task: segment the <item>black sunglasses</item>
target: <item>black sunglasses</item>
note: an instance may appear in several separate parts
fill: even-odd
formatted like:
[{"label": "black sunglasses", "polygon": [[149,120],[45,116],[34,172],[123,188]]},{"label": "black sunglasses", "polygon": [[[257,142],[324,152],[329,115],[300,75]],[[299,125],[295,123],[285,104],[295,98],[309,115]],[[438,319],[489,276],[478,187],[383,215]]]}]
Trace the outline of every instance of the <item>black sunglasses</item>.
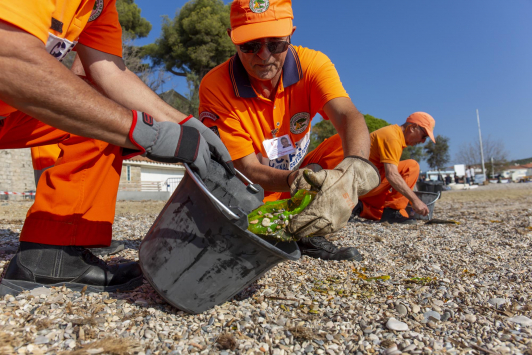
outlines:
[{"label": "black sunglasses", "polygon": [[422,138],[423,139],[425,139],[429,137],[428,133],[427,133],[426,129],[418,125],[417,127],[421,130],[423,135]]},{"label": "black sunglasses", "polygon": [[287,41],[276,41],[268,42],[252,41],[239,45],[241,52],[248,54],[252,53],[254,54],[258,53],[264,44],[266,45],[270,53],[274,54],[278,54],[286,51],[290,43],[290,39]]}]

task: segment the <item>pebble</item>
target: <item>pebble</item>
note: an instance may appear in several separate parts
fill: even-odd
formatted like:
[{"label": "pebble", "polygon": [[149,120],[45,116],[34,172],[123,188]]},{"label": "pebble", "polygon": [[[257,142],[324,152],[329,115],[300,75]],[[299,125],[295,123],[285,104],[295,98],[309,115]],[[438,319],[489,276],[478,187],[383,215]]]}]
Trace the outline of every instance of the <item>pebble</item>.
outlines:
[{"label": "pebble", "polygon": [[423,314],[423,318],[425,318],[420,322],[422,323],[426,323],[430,320],[430,316],[431,317],[439,321],[441,319],[441,315],[437,312],[433,311],[428,311]]},{"label": "pebble", "polygon": [[475,315],[471,314],[467,314],[466,316],[465,314],[465,320],[470,323],[473,323],[477,321],[477,317]]},{"label": "pebble", "polygon": [[492,298],[488,300],[488,304],[489,303],[497,307],[501,306],[502,305],[507,303],[507,300],[503,298]]},{"label": "pebble", "polygon": [[44,296],[49,296],[51,293],[51,289],[49,288],[43,287],[39,287],[31,290],[30,293],[33,296],[38,297],[43,295]]},{"label": "pebble", "polygon": [[419,313],[420,311],[420,307],[417,305],[413,305],[412,308],[412,312],[415,313]]},{"label": "pebble", "polygon": [[532,326],[532,319],[529,318],[525,316],[515,316],[513,317],[507,318],[507,321],[522,325],[523,326]]},{"label": "pebble", "polygon": [[386,324],[386,327],[391,330],[398,331],[404,331],[409,330],[409,328],[407,324],[403,322],[399,321],[394,318],[389,318],[389,319]]},{"label": "pebble", "polygon": [[396,311],[401,315],[403,316],[407,315],[408,312],[406,307],[402,304],[398,304],[396,307]]}]

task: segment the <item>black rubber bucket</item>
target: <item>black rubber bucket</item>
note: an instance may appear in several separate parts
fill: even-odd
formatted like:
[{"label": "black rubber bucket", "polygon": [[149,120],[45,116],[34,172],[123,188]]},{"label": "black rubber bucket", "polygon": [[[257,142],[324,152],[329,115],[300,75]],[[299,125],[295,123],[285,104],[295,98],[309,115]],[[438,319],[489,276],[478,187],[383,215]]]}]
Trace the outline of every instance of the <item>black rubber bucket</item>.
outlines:
[{"label": "black rubber bucket", "polygon": [[429,212],[428,216],[423,216],[415,212],[410,204],[407,206],[406,211],[409,215],[412,218],[420,220],[432,220],[433,216],[434,207],[436,202],[441,196],[441,192],[436,193],[423,191],[414,191],[418,198],[428,206]]},{"label": "black rubber bucket", "polygon": [[301,255],[296,243],[278,243],[274,245],[247,231],[247,214],[262,204],[264,192],[258,185],[245,185],[236,177],[229,179],[221,166],[212,160],[209,170],[209,176],[204,183],[187,167],[185,175],[143,240],[139,252],[140,264],[146,278],[158,293],[170,304],[188,313],[200,313],[228,300],[277,264],[286,260],[298,260]]}]

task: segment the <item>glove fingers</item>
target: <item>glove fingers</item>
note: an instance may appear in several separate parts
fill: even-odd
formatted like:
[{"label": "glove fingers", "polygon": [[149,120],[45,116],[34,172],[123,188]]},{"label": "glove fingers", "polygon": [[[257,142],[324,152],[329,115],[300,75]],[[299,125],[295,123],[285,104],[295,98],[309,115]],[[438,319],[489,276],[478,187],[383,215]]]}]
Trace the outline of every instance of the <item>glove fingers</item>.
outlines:
[{"label": "glove fingers", "polygon": [[232,161],[230,156],[228,160],[227,156],[218,150],[214,145],[210,144],[209,145],[209,149],[212,155],[213,159],[223,166],[228,173],[232,176],[236,175],[236,172]]},{"label": "glove fingers", "polygon": [[191,169],[195,171],[199,175],[201,179],[205,179],[208,174],[208,167],[210,160],[211,153],[209,147],[204,138],[200,136],[200,141],[198,149],[198,154],[196,160],[190,164]]},{"label": "glove fingers", "polygon": [[318,189],[320,189],[325,181],[327,176],[327,170],[322,170],[318,172],[317,173],[309,170],[305,170],[303,175],[305,180],[312,186]]}]

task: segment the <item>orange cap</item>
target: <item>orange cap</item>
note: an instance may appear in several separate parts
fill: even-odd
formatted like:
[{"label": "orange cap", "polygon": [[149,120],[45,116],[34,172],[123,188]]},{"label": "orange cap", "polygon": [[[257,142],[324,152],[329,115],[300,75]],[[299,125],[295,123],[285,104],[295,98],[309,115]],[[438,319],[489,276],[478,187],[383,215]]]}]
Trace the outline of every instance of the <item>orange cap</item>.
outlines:
[{"label": "orange cap", "polygon": [[433,117],[427,113],[423,112],[415,112],[408,117],[406,121],[407,122],[411,123],[416,124],[424,128],[427,132],[427,133],[433,142],[436,143],[433,132],[435,125],[435,121]]},{"label": "orange cap", "polygon": [[242,44],[256,39],[270,37],[283,37],[291,35],[293,28],[292,22],[293,14],[291,4],[291,0],[234,0],[231,6],[230,21],[232,30],[231,34],[231,38],[234,44]]}]

